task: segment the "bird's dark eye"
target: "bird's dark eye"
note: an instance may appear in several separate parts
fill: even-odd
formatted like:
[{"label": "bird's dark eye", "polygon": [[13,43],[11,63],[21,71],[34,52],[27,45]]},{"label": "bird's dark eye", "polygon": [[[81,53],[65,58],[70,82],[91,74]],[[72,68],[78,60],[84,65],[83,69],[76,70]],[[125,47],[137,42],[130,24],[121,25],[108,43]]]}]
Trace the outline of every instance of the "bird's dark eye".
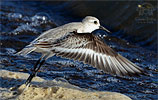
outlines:
[{"label": "bird's dark eye", "polygon": [[94,21],[94,24],[97,24],[97,21]]}]

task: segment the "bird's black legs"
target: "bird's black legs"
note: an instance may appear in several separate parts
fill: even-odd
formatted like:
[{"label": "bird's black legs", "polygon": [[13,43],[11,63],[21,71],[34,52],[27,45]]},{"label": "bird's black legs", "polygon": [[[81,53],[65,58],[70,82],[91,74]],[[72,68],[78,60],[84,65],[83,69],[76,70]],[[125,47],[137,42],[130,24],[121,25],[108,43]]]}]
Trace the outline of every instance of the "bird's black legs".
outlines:
[{"label": "bird's black legs", "polygon": [[25,83],[27,87],[29,85],[33,78],[34,77],[35,77],[38,71],[43,64],[44,64],[45,60],[44,61],[41,57],[36,63],[34,66],[33,72],[32,72],[28,78]]},{"label": "bird's black legs", "polygon": [[37,68],[38,64],[40,63],[42,58],[40,58],[36,63],[34,66],[33,71]]}]

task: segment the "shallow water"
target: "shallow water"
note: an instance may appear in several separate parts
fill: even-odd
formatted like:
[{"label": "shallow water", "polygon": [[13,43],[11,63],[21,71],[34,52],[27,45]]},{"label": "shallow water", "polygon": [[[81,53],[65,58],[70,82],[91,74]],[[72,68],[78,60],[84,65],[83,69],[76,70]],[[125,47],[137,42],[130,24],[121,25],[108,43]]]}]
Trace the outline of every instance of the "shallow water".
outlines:
[{"label": "shallow water", "polygon": [[[88,65],[84,65],[83,63],[58,57],[55,56],[47,60],[47,61],[43,66],[38,74],[41,77],[50,80],[56,78],[60,79],[64,78],[69,82],[80,87],[94,90],[105,91],[110,91],[119,92],[124,94],[130,97],[135,100],[154,100],[158,99],[157,95],[158,93],[158,78],[157,80],[158,71],[157,64],[158,66],[157,57],[157,37],[156,26],[157,26],[155,21],[146,23],[137,22],[135,19],[137,17],[137,5],[143,2],[103,2],[41,2],[20,2],[16,1],[12,2],[4,2],[4,0],[1,4],[0,13],[1,17],[0,30],[0,41],[1,46],[0,55],[0,62],[1,69],[5,69],[13,71],[19,71],[28,73],[34,64],[40,56],[41,54],[33,53],[24,57],[13,55],[20,50],[28,44],[40,34],[47,30],[66,23],[74,21],[80,21],[84,16],[88,15],[92,15],[98,17],[103,25],[113,32],[112,34],[108,34],[102,31],[97,31],[93,32],[101,38],[110,46],[116,51],[122,55],[146,70],[149,74],[147,76],[135,77],[123,77],[113,76],[106,74]],[[155,6],[153,2],[149,2],[154,6]],[[155,9],[153,17],[155,19]]]}]

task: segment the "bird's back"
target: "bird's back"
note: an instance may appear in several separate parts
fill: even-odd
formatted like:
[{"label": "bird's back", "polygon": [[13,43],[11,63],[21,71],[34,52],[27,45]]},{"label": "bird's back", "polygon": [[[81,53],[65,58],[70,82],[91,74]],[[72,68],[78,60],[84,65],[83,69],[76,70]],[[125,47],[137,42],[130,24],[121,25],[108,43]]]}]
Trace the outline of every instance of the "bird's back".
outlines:
[{"label": "bird's back", "polygon": [[76,31],[76,30],[81,28],[82,27],[81,23],[82,24],[81,22],[72,22],[74,23],[70,23],[54,28],[49,30],[43,33],[34,40],[32,42],[19,52],[16,54],[21,55],[26,55],[32,52],[33,51],[38,52],[42,52],[42,50],[47,51],[48,49],[48,48],[40,50],[36,50],[39,49],[40,49],[40,47],[36,47],[35,45],[41,42],[44,42],[42,43],[46,42],[51,44],[57,40],[58,39],[63,38],[69,34],[71,34],[71,32]]},{"label": "bird's back", "polygon": [[30,43],[37,43],[35,42],[46,40],[51,39],[53,43],[53,40],[55,40],[63,37],[69,34],[75,30],[79,29],[79,27],[83,26],[81,24],[83,23],[77,22],[72,22],[74,23],[70,23],[54,28],[49,30],[43,33],[33,41]]}]

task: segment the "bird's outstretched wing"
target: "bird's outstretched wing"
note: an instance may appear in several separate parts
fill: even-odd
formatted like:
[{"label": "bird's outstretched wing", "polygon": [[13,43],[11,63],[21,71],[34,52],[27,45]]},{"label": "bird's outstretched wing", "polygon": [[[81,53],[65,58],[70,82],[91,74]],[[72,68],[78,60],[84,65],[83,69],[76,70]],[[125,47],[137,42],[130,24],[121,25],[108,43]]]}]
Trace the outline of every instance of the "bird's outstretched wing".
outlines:
[{"label": "bird's outstretched wing", "polygon": [[106,73],[122,76],[131,76],[138,75],[142,73],[143,73],[143,69],[142,69],[130,61],[119,54],[117,53],[103,42],[97,37],[90,33],[75,33],[73,34],[72,34],[59,41],[55,42],[53,45],[52,51],[56,53],[57,56],[59,56],[68,58],[80,61],[83,61],[84,63],[89,64],[104,71]]}]

